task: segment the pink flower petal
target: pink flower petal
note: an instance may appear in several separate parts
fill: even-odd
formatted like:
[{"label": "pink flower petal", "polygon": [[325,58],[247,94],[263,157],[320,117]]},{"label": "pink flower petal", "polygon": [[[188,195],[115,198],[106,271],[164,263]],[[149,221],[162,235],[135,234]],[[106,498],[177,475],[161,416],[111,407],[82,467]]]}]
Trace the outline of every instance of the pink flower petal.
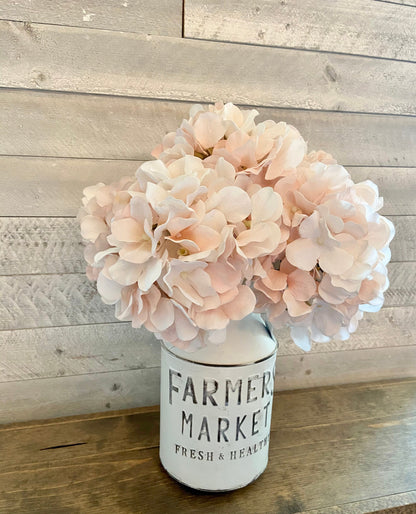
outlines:
[{"label": "pink flower petal", "polygon": [[282,290],[286,288],[287,282],[287,275],[281,271],[270,269],[267,275],[262,281],[267,287],[273,290]]},{"label": "pink flower petal", "polygon": [[123,245],[119,252],[120,257],[124,260],[128,262],[139,264],[146,262],[152,255],[151,251],[152,247],[151,240],[138,243],[128,243]]},{"label": "pink flower petal", "polygon": [[312,311],[311,307],[303,301],[298,301],[289,289],[286,289],[283,293],[283,299],[287,306],[288,311],[290,316],[295,317],[302,316]]},{"label": "pink flower petal", "polygon": [[286,249],[286,257],[290,264],[302,270],[309,271],[313,269],[316,264],[321,251],[321,248],[309,239],[302,239],[300,238],[290,243]]},{"label": "pink flower petal", "polygon": [[139,242],[144,234],[143,227],[135,219],[131,218],[124,218],[112,222],[111,227],[112,234],[118,241],[129,242]]},{"label": "pink flower petal", "polygon": [[121,293],[123,286],[116,282],[105,277],[103,273],[99,273],[97,280],[97,289],[102,298],[103,302],[107,304],[114,304],[118,302],[121,297]]},{"label": "pink flower petal", "polygon": [[90,215],[86,215],[81,221],[81,234],[84,239],[93,242],[103,233],[108,233],[108,227],[104,220],[95,216]]},{"label": "pink flower petal", "polygon": [[166,298],[161,298],[159,301],[155,310],[150,316],[150,320],[157,329],[158,332],[162,332],[172,325],[175,319],[174,308],[171,300]]},{"label": "pink flower petal", "polygon": [[220,309],[211,310],[202,312],[197,312],[195,315],[195,320],[197,324],[201,329],[208,330],[220,330],[225,328],[229,324],[229,319],[224,312]]},{"label": "pink flower petal", "polygon": [[321,253],[319,257],[319,264],[322,270],[332,275],[340,275],[349,269],[353,264],[354,260],[351,254],[340,248],[334,247],[333,248],[323,247]]},{"label": "pink flower petal", "polygon": [[351,296],[351,293],[340,287],[336,287],[331,283],[331,279],[329,275],[325,274],[321,282],[318,289],[320,297],[328,303],[333,305],[337,305],[342,304],[345,300]]},{"label": "pink flower petal", "polygon": [[210,210],[215,208],[221,211],[229,222],[236,223],[241,221],[248,217],[251,211],[251,200],[247,193],[239,188],[234,186],[227,186],[211,197],[206,207]]},{"label": "pink flower petal", "polygon": [[230,319],[235,320],[239,320],[243,318],[249,314],[253,312],[256,302],[256,298],[252,290],[247,286],[241,285],[243,286],[239,286],[239,291],[237,297],[229,303],[225,304],[222,308],[224,312]]},{"label": "pink flower petal", "polygon": [[217,114],[209,112],[203,112],[198,117],[194,124],[194,130],[195,136],[199,143],[206,149],[211,148],[224,136],[225,130],[225,126]]},{"label": "pink flower petal", "polygon": [[111,278],[117,282],[122,285],[130,285],[136,282],[138,278],[140,273],[141,265],[127,262],[119,258],[116,263],[109,267],[108,271]]},{"label": "pink flower petal", "polygon": [[316,283],[313,277],[308,272],[298,269],[289,274],[287,280],[288,288],[293,295],[296,300],[303,301],[308,301],[316,292]]},{"label": "pink flower petal", "polygon": [[253,195],[251,199],[252,205],[251,220],[252,218],[252,225],[262,222],[272,221],[273,222],[277,220],[281,216],[283,209],[282,199],[278,193],[274,192],[271,187],[266,187],[261,189]]},{"label": "pink flower petal", "polygon": [[199,330],[183,312],[179,309],[175,307],[175,318],[174,325],[176,329],[177,337],[181,340],[186,341],[190,341],[198,335]]}]

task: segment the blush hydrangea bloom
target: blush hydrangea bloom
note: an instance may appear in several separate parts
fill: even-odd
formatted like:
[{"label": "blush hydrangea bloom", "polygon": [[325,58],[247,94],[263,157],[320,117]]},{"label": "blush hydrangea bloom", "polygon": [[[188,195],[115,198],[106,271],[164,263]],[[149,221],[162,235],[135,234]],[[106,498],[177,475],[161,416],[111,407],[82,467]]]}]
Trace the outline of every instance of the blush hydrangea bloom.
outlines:
[{"label": "blush hydrangea bloom", "polygon": [[[386,265],[390,258],[389,245],[394,235],[394,228],[391,222],[377,212],[383,205],[376,185],[369,180],[355,185],[346,169],[335,162],[329,154],[320,152],[311,154],[290,174],[276,181],[274,188],[282,197],[284,207],[281,224],[290,231],[285,251],[266,264],[254,279],[258,309],[266,311],[272,323],[276,328],[289,324],[294,342],[303,349],[309,350],[311,341],[327,342],[331,339],[346,340],[356,329],[363,312],[377,312],[385,302],[383,294],[388,286]],[[277,269],[288,276],[285,284],[281,279],[278,286],[275,274]],[[289,276],[296,274],[295,287],[289,283]]]},{"label": "blush hydrangea bloom", "polygon": [[134,327],[145,327],[167,342],[188,350],[194,350],[206,344],[224,341],[229,320],[239,320],[255,310],[267,315],[276,328],[289,324],[294,342],[303,349],[309,349],[311,341],[326,342],[333,338],[344,340],[354,331],[364,311],[376,311],[383,305],[383,294],[388,286],[386,265],[391,257],[388,246],[394,233],[393,225],[377,211],[383,206],[376,187],[370,180],[355,185],[348,172],[323,150],[306,154],[306,143],[297,130],[287,123],[268,120],[255,124],[257,110],[242,110],[232,103],[207,106],[195,105],[176,131],[168,133],[152,153],[157,160],[143,163],[134,177],[128,177],[108,186],[100,183],[84,190],[83,206],[79,215],[82,235],[87,244],[85,250],[88,278],[97,281],[97,288],[105,303],[115,305],[117,319],[131,321]]},{"label": "blush hydrangea bloom", "polygon": [[131,321],[134,327],[143,326],[164,340],[184,348],[195,349],[209,342],[222,342],[225,337],[225,330],[230,320],[239,320],[254,311],[255,295],[249,285],[253,272],[253,261],[265,256],[280,244],[280,221],[283,207],[280,195],[271,188],[257,188],[246,191],[236,185],[235,168],[222,157],[217,160],[213,168],[206,168],[199,157],[186,155],[167,164],[158,160],[145,163],[138,169],[135,178],[107,186],[100,184],[84,191],[84,206],[80,214],[82,236],[87,241],[86,254],[88,261],[90,278],[97,280],[97,289],[106,304],[115,304],[117,319]]}]

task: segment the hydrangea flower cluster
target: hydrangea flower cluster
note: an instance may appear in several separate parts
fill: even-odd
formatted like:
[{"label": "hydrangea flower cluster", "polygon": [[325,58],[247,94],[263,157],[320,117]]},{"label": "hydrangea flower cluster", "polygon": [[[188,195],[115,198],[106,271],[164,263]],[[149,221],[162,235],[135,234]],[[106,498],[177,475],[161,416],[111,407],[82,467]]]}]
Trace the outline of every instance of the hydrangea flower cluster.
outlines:
[{"label": "hydrangea flower cluster", "polygon": [[219,104],[207,107],[193,106],[189,118],[174,132],[167,134],[153,153],[156,160],[142,164],[134,177],[127,177],[112,185],[97,184],[84,190],[83,206],[79,214],[82,236],[86,243],[87,277],[97,281],[97,289],[105,303],[115,305],[117,319],[131,321],[134,327],[144,326],[158,337],[181,348],[194,350],[206,344],[224,342],[229,320],[238,320],[255,311],[265,313],[275,327],[290,326],[293,341],[303,349],[310,349],[310,341],[325,342],[333,338],[344,340],[355,330],[363,311],[376,311],[383,305],[383,293],[388,286],[386,266],[390,256],[388,246],[394,234],[393,224],[376,212],[383,206],[376,187],[371,181],[355,184],[346,170],[324,151],[306,154],[306,143],[295,128],[285,123],[268,120],[256,125],[257,110],[241,110],[231,103]]}]

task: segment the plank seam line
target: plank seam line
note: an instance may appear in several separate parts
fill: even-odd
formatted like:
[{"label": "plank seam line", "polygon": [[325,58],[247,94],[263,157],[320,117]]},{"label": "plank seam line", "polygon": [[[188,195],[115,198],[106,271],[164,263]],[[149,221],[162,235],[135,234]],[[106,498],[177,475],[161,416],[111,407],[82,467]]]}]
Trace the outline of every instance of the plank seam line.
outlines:
[{"label": "plank seam line", "polygon": [[[405,494],[412,493],[416,493],[416,489],[413,489],[404,491],[387,495],[378,496],[374,496],[367,498],[360,499],[352,502],[342,503],[336,505],[335,507],[338,508],[350,505],[354,506],[371,500],[390,499]],[[388,512],[392,509],[414,505],[413,501],[412,503],[404,504],[391,505],[386,507],[387,511],[378,509],[376,513],[375,510],[373,514]],[[333,505],[319,506],[319,512],[323,509],[333,509],[335,505],[331,504]],[[315,508],[302,511],[300,514],[306,514],[310,512],[315,512],[318,510]],[[383,2],[386,0],[374,0]],[[385,2],[388,3],[395,3],[393,2]],[[398,3],[394,5],[399,5]]]},{"label": "plank seam line", "polygon": [[160,365],[155,366],[144,367],[130,368],[125,368],[106,371],[99,371],[83,373],[79,373],[66,375],[53,376],[43,377],[36,377],[25,379],[14,380],[8,381],[0,381],[0,385],[4,384],[27,383],[33,380],[57,380],[61,379],[77,377],[95,375],[93,376],[120,373],[124,373],[140,371],[145,371],[156,370],[160,369]]},{"label": "plank seam line", "polygon": [[[143,162],[154,160],[150,158],[145,160],[141,159],[115,158],[86,157],[73,157],[44,155],[24,154],[4,154],[0,153],[0,158],[13,158],[25,160],[30,159],[60,160],[80,160],[91,161],[89,160],[98,161],[105,161],[110,163],[125,162],[135,162],[139,165]],[[379,165],[357,164],[341,164],[345,167],[354,168],[363,168],[378,169],[382,168],[391,169],[400,169],[404,170],[411,169],[411,170],[416,169],[416,166],[408,165],[404,166],[400,165],[397,166],[393,165]]]},{"label": "plank seam line", "polygon": [[186,19],[185,12],[185,0],[182,0],[182,26],[181,37],[184,38],[185,38],[185,17]]},{"label": "plank seam line", "polygon": [[254,43],[236,41],[232,41],[220,39],[212,39],[187,36],[185,35],[184,39],[196,41],[202,41],[214,44],[217,43],[235,45],[241,45],[264,48],[272,48],[289,51],[304,52],[331,55],[337,55],[355,58],[370,59],[388,61],[400,62],[412,64],[416,64],[416,60],[400,59],[389,57],[377,56],[362,54],[352,54],[344,52],[325,50],[304,48],[300,47],[288,47],[277,45]]},{"label": "plank seam line", "polygon": [[[16,87],[16,88],[0,86],[0,91],[13,92],[40,93],[41,95],[72,96],[83,96],[101,98],[126,99],[160,103],[165,102],[192,105],[196,103],[209,106],[212,102],[197,98],[190,100],[178,99],[166,97],[145,97],[132,95],[101,93],[97,93],[78,91],[69,91],[53,89],[39,89]],[[416,118],[416,114],[411,114],[357,111],[306,108],[287,106],[278,106],[259,104],[248,104],[236,102],[236,105],[246,108],[274,110],[279,111],[293,111],[341,114],[387,117],[393,117]]]},{"label": "plank seam line", "polygon": [[[59,220],[60,219],[71,219],[76,220],[78,216],[74,215],[41,215],[37,216],[15,215],[0,215],[0,220],[3,219],[13,218],[14,219],[29,219],[31,220],[36,219],[40,220],[55,219]],[[397,218],[416,217],[416,213],[414,214],[390,214],[384,213],[383,216],[389,216],[387,217]],[[82,205],[79,206],[82,207]]]},{"label": "plank seam line", "polygon": [[146,32],[137,32],[125,30],[107,28],[97,27],[90,27],[83,25],[74,25],[62,24],[50,22],[47,23],[45,22],[28,20],[5,18],[0,18],[0,22],[3,21],[7,22],[20,23],[29,23],[32,25],[53,26],[67,28],[79,29],[83,29],[87,31],[97,31],[113,33],[120,34],[124,34],[140,36],[145,36],[149,35],[151,36],[168,38],[175,39],[179,39],[179,36],[170,36],[163,34],[150,34]]},{"label": "plank seam line", "polygon": [[[57,272],[51,273],[53,272],[27,273],[5,274],[0,274],[0,278],[26,277],[49,276],[65,276],[69,275],[78,276],[84,276],[85,272],[82,271],[78,272]],[[402,260],[398,261],[393,259],[391,259],[388,264],[390,263],[399,264],[407,264],[416,263],[416,260]],[[92,280],[91,283],[95,283]],[[392,216],[387,216],[390,217]]]},{"label": "plank seam line", "polygon": [[114,321],[104,322],[91,323],[87,323],[80,325],[79,324],[73,325],[56,325],[44,327],[21,328],[11,329],[4,329],[0,330],[0,334],[6,332],[14,333],[19,331],[30,330],[30,331],[34,330],[57,329],[71,329],[80,327],[96,326],[100,326],[104,327],[114,325],[114,328],[120,325],[131,325],[131,323],[127,321],[119,321],[116,319],[112,320]]},{"label": "plank seam line", "polygon": [[[102,371],[94,371],[83,373],[78,373],[55,376],[57,375],[38,377],[32,377],[24,379],[12,380],[0,380],[0,390],[2,384],[28,383],[32,381],[47,380],[57,380],[69,378],[93,376],[113,374],[122,374],[130,372],[138,372],[142,371],[145,372],[155,370],[160,370],[161,366],[156,364],[156,366],[124,368]],[[366,348],[351,350],[347,350],[348,353],[353,351],[368,350],[383,350],[395,348],[399,349],[408,348],[414,348],[414,345],[404,345],[406,346],[390,347]],[[335,355],[345,354],[345,350],[332,350],[334,351],[308,353],[311,355],[317,355],[321,357],[326,357],[329,355]],[[287,358],[292,357],[298,358],[303,356],[299,354],[282,354],[277,356],[287,361]],[[279,380],[282,375],[277,372],[276,373],[276,382],[279,383]],[[407,375],[409,376],[399,378],[415,379],[416,375]],[[360,383],[365,384],[365,381]]]},{"label": "plank seam line", "polygon": [[[132,35],[140,37],[149,36],[154,36],[155,38],[176,39],[185,39],[210,43],[232,44],[259,47],[274,48],[291,51],[299,51],[339,55],[343,56],[394,61],[396,62],[415,63],[416,59],[414,60],[401,59],[390,57],[376,56],[364,54],[359,54],[336,51],[313,49],[298,47],[291,47],[268,44],[252,43],[215,39],[186,36],[185,31],[186,16],[185,5],[185,0],[182,0],[182,25],[181,36],[173,36],[162,34],[149,34],[145,32],[137,32],[96,27],[89,27],[82,25],[71,25],[55,23],[48,23],[36,21],[9,19],[11,18],[0,18],[0,21],[10,22],[23,24],[28,22],[33,25],[54,26],[66,28],[81,29],[88,31],[97,31]],[[408,4],[399,4],[385,0],[374,0],[377,1],[388,3],[402,7],[416,7]]]},{"label": "plank seam line", "polygon": [[413,5],[404,3],[400,3],[392,1],[386,0],[373,0],[383,3],[387,3],[398,6],[399,7],[406,7],[415,8],[416,6],[416,5]]},{"label": "plank seam line", "polygon": [[118,162],[137,162],[139,166],[141,162],[146,162],[154,159],[144,159],[122,158],[110,158],[90,157],[56,156],[46,155],[24,154],[4,154],[0,153],[0,158],[11,158],[28,159],[32,158],[41,159],[53,159],[60,160],[64,159],[69,160],[83,160],[88,161],[92,160],[95,161]]},{"label": "plank seam line", "polygon": [[[3,333],[8,332],[13,333],[28,330],[36,330],[55,329],[78,328],[100,325],[98,326],[115,325],[128,325],[131,323],[124,321],[119,321],[115,318],[109,322],[85,323],[79,323],[75,325],[71,324],[67,325],[52,325],[31,327],[13,328],[0,328],[0,337]],[[102,303],[103,307],[106,305]]]},{"label": "plank seam line", "polygon": [[[30,327],[7,329],[1,329],[0,334],[8,332],[12,334],[13,333],[21,331],[38,331],[52,329],[70,329],[87,327],[91,326],[92,327],[98,326],[104,327],[113,325],[115,329],[119,325],[131,326],[131,323],[127,321],[120,321],[114,318],[114,320],[106,322],[88,323],[72,325],[53,325],[41,327]],[[397,309],[414,309],[416,306],[414,305],[400,305],[395,307],[389,306],[383,306],[381,312],[390,308]],[[153,340],[158,343],[157,339]]]},{"label": "plank seam line", "polygon": [[[3,219],[11,218],[16,219],[31,219],[29,220],[37,219],[41,220],[42,219],[77,219],[77,216],[65,215],[41,215],[37,216],[31,215],[33,216],[15,215],[0,215],[0,220]],[[82,206],[80,202],[80,204],[80,209]]]}]

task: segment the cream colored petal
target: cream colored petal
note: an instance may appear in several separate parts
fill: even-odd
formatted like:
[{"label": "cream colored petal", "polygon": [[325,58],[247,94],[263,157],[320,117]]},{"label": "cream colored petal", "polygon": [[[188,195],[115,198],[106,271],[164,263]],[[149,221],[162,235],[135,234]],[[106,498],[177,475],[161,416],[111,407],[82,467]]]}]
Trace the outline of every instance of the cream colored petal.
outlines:
[{"label": "cream colored petal", "polygon": [[286,249],[286,257],[290,264],[302,270],[309,271],[314,268],[320,255],[321,248],[309,239],[304,239],[300,238],[290,243]]},{"label": "cream colored petal", "polygon": [[290,316],[295,317],[302,316],[312,311],[311,307],[303,301],[298,301],[294,296],[288,288],[283,293],[283,299],[286,304],[288,311]]},{"label": "cream colored petal", "polygon": [[333,275],[340,275],[347,271],[352,266],[354,261],[351,254],[340,248],[335,247],[329,248],[323,246],[319,258],[319,264],[322,270]]},{"label": "cream colored petal", "polygon": [[199,115],[193,126],[196,139],[205,149],[211,148],[224,136],[225,130],[225,126],[218,115],[208,112],[204,112]]},{"label": "cream colored petal", "polygon": [[108,227],[104,220],[95,216],[87,215],[82,219],[81,224],[81,234],[84,239],[93,242],[98,238],[100,234],[108,232]]},{"label": "cream colored petal", "polygon": [[249,314],[253,312],[256,302],[256,298],[252,290],[248,286],[242,285],[237,289],[239,289],[238,294],[232,301],[224,305],[223,305],[222,309],[229,318],[233,320],[240,320]]},{"label": "cream colored petal", "polygon": [[135,219],[131,218],[123,218],[112,222],[111,227],[112,234],[118,241],[129,242],[140,242],[144,233],[143,226],[144,225],[140,225]]},{"label": "cream colored petal", "polygon": [[252,207],[251,217],[252,221],[252,225],[263,222],[270,221],[277,221],[282,214],[283,208],[282,200],[279,194],[273,191],[272,187],[263,187],[251,197]]},{"label": "cream colored petal", "polygon": [[316,292],[316,283],[314,279],[309,272],[298,269],[289,274],[287,280],[288,287],[294,298],[300,301],[308,301]]},{"label": "cream colored petal", "polygon": [[103,273],[99,273],[97,280],[97,289],[102,298],[103,302],[107,304],[114,304],[118,302],[121,297],[121,293],[123,286],[116,282],[105,277]]},{"label": "cream colored petal", "polygon": [[214,194],[207,202],[207,210],[217,209],[221,211],[229,222],[236,223],[241,221],[248,217],[251,211],[251,200],[247,193],[239,188],[234,186],[227,186],[220,190],[219,192]]}]

